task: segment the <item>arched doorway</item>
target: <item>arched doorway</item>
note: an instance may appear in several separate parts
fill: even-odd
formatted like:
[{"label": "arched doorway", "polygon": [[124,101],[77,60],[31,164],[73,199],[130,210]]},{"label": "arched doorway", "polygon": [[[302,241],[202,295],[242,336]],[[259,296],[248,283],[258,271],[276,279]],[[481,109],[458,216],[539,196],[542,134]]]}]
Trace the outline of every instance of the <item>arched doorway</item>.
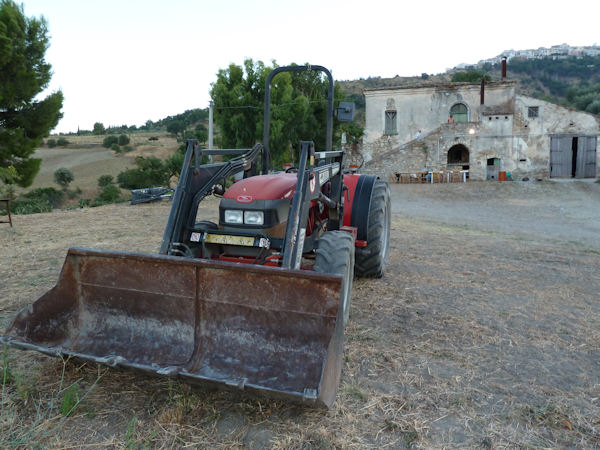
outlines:
[{"label": "arched doorway", "polygon": [[463,103],[455,103],[450,109],[450,114],[453,118],[455,123],[468,122],[468,110],[467,106]]},{"label": "arched doorway", "polygon": [[447,155],[447,168],[450,170],[469,170],[469,150],[465,145],[461,144],[456,144],[449,149]]}]

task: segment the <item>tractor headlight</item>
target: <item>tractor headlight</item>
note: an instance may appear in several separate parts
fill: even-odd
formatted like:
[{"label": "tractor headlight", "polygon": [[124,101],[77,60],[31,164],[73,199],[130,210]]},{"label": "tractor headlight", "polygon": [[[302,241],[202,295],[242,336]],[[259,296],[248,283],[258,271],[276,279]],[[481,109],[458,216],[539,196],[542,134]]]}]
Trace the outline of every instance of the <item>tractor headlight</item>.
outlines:
[{"label": "tractor headlight", "polygon": [[226,223],[237,224],[242,224],[243,222],[243,211],[239,210],[225,210],[225,221]]},{"label": "tractor headlight", "polygon": [[263,211],[245,211],[244,214],[244,223],[248,225],[263,225],[264,223],[264,215]]}]

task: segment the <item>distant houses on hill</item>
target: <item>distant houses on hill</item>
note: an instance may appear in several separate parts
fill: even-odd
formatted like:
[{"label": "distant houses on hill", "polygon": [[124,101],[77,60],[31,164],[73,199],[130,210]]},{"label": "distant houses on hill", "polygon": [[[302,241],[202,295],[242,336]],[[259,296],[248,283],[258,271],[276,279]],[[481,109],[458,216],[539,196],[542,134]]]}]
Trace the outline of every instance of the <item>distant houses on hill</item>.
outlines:
[{"label": "distant houses on hill", "polygon": [[[506,50],[496,57],[481,60],[475,65],[481,66],[487,63],[494,64],[499,64],[504,56],[509,60],[512,58],[539,59],[547,57],[561,58],[565,58],[569,56],[600,56],[600,47],[596,44],[589,46],[572,46],[565,43],[549,47],[551,48],[541,47],[537,49],[513,50]],[[470,65],[466,64],[461,64],[455,68],[463,68]]]}]

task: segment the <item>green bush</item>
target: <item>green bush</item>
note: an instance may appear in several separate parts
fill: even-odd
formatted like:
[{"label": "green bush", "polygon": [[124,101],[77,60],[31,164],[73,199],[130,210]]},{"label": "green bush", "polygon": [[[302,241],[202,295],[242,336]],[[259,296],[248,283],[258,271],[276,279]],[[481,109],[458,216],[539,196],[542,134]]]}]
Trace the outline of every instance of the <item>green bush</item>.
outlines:
[{"label": "green bush", "polygon": [[151,136],[151,137],[147,139],[150,141],[158,141],[159,139],[159,138],[155,136]]},{"label": "green bush", "polygon": [[72,172],[67,168],[61,167],[54,172],[54,179],[56,183],[64,189],[66,189],[70,183],[74,180],[74,176]]},{"label": "green bush", "polygon": [[81,208],[88,207],[89,207],[91,203],[91,199],[89,198],[80,198],[79,201],[79,205]]},{"label": "green bush", "polygon": [[127,135],[123,134],[122,134],[120,135],[119,135],[117,143],[120,145],[118,146],[124,146],[129,144],[130,143],[130,139]]},{"label": "green bush", "polygon": [[67,195],[69,199],[73,199],[75,198],[82,193],[82,190],[78,187],[74,190],[69,190],[67,191]]},{"label": "green bush", "polygon": [[98,179],[98,187],[103,188],[114,183],[114,178],[111,174],[107,174],[100,176]]},{"label": "green bush", "polygon": [[99,197],[96,197],[91,203],[89,206],[93,208],[96,207],[102,206],[106,204],[107,203],[99,199]]},{"label": "green bush", "polygon": [[110,148],[112,148],[110,149],[119,153],[121,152],[121,149],[117,143],[113,143]]},{"label": "green bush", "polygon": [[32,214],[37,213],[48,212],[52,211],[52,205],[46,200],[35,198],[30,198],[20,197],[12,202],[11,209],[11,213],[16,214]]},{"label": "green bush", "polygon": [[48,139],[46,142],[46,143],[49,148],[53,148],[56,147],[57,143],[58,142],[54,139]]},{"label": "green bush", "polygon": [[65,193],[52,187],[48,187],[46,188],[38,188],[30,191],[24,194],[22,194],[20,198],[32,199],[36,199],[46,201],[50,204],[52,208],[58,207],[62,202],[64,198]]},{"label": "green bush", "polygon": [[11,212],[18,214],[28,214],[48,212],[60,205],[64,199],[65,193],[52,187],[46,188],[38,188],[23,194],[11,203]]},{"label": "green bush", "polygon": [[108,184],[110,185],[105,186],[99,195],[96,200],[99,200],[106,203],[113,203],[118,200],[121,194],[120,188],[113,184]]},{"label": "green bush", "polygon": [[7,185],[3,187],[0,184],[0,198],[5,198],[13,200],[15,197],[16,199],[15,191],[16,193],[14,186],[12,185]]},{"label": "green bush", "polygon": [[64,147],[68,146],[70,142],[65,138],[64,137],[60,137],[56,142],[58,146],[60,146]]},{"label": "green bush", "polygon": [[159,159],[155,157],[150,157],[146,158],[139,156],[135,159],[136,169],[128,169],[118,174],[117,181],[120,187],[124,189],[136,189],[157,186],[168,186],[172,173],[169,167]]},{"label": "green bush", "polygon": [[122,151],[126,153],[132,151],[133,149],[133,147],[129,145],[127,145],[122,148]]},{"label": "green bush", "polygon": [[108,135],[110,136],[105,137],[103,141],[103,147],[108,148],[112,148],[114,144],[115,145],[118,144],[118,137],[113,135]]},{"label": "green bush", "polygon": [[491,81],[491,77],[488,75],[478,71],[474,70],[466,70],[468,71],[463,71],[455,73],[452,77],[451,82],[480,82],[482,78],[486,81]]}]

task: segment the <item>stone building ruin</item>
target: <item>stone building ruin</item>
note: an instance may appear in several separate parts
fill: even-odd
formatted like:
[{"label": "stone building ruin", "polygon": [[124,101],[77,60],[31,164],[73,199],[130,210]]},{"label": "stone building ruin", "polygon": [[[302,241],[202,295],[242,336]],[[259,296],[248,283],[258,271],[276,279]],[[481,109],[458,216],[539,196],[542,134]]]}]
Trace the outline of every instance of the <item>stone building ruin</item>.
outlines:
[{"label": "stone building ruin", "polygon": [[534,98],[518,94],[516,81],[503,80],[483,83],[435,83],[390,88],[368,89],[364,91],[366,106],[366,128],[361,152],[365,162],[364,171],[387,177],[394,172],[454,170],[468,170],[470,178],[476,180],[497,179],[499,170],[511,173],[513,179],[584,178],[597,178],[600,171],[597,143],[600,132],[600,117]]}]

